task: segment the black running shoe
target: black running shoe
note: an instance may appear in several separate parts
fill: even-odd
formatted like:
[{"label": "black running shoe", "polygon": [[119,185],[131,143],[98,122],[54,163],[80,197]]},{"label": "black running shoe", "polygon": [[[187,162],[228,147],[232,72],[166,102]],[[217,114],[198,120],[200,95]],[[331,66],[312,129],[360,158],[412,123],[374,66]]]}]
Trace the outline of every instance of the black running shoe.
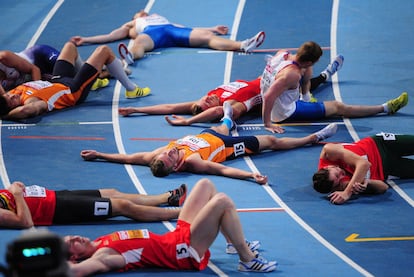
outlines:
[{"label": "black running shoe", "polygon": [[179,188],[169,191],[171,195],[169,196],[168,200],[168,204],[171,206],[181,206],[184,202],[186,198],[187,188],[186,184],[182,184]]}]

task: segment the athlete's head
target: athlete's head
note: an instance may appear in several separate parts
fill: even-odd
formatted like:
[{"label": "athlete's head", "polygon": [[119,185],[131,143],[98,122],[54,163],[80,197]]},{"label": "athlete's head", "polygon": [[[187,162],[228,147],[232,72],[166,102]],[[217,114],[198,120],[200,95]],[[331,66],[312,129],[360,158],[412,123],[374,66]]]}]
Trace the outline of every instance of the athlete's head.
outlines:
[{"label": "athlete's head", "polygon": [[210,108],[220,106],[220,101],[217,95],[213,94],[211,95],[206,95],[199,99],[192,107],[192,114],[195,115],[200,113]]},{"label": "athlete's head", "polygon": [[313,186],[315,190],[321,193],[327,193],[335,191],[342,191],[345,189],[345,185],[341,181],[346,175],[344,170],[337,166],[331,165],[323,168],[317,171],[313,176]]},{"label": "athlete's head", "polygon": [[86,259],[92,256],[92,255],[95,251],[96,250],[93,244],[89,238],[78,236],[65,236],[63,239],[65,244],[66,244],[68,249],[69,255],[71,261],[74,262]]},{"label": "athlete's head", "polygon": [[20,106],[20,99],[19,95],[15,94],[9,94],[5,92],[4,88],[0,85],[0,116],[3,116],[7,114],[13,109],[16,107]]},{"label": "athlete's head", "polygon": [[179,151],[176,147],[172,147],[172,148],[166,150],[161,153],[153,159],[150,163],[150,167],[152,172],[154,176],[158,177],[162,177],[167,176],[172,172],[176,170],[178,165],[180,164],[180,156]]},{"label": "athlete's head", "polygon": [[303,43],[299,48],[296,55],[297,61],[302,64],[310,64],[307,66],[310,66],[317,62],[322,55],[323,53],[321,48],[317,43],[312,41],[308,41],[308,42]]}]

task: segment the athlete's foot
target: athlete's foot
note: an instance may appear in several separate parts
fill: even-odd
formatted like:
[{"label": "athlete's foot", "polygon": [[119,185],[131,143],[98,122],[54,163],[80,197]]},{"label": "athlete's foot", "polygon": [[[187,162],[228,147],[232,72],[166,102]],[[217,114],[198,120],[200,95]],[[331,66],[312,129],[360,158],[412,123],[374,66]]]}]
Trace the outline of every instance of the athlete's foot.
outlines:
[{"label": "athlete's foot", "polygon": [[257,48],[264,42],[265,36],[265,32],[262,31],[258,33],[253,37],[242,41],[241,46],[241,51],[248,53],[252,51],[253,49]]},{"label": "athlete's foot", "polygon": [[332,136],[337,132],[337,128],[338,128],[336,123],[330,123],[330,124],[315,133],[317,140],[316,138],[316,142],[319,142],[328,138]]},{"label": "athlete's foot", "polygon": [[137,86],[134,90],[130,91],[126,90],[125,95],[126,98],[130,99],[134,98],[143,97],[149,95],[151,91],[152,90],[148,87],[141,88]]},{"label": "athlete's foot", "polygon": [[177,206],[182,206],[186,198],[187,188],[186,184],[182,184],[179,188],[169,191],[170,195],[167,201],[170,206],[174,206],[179,207]]},{"label": "athlete's foot", "polygon": [[124,43],[120,43],[118,46],[118,51],[122,59],[124,60],[126,64],[130,65],[134,63],[134,60],[132,55],[129,51],[127,47]]},{"label": "athlete's foot", "polygon": [[91,88],[91,91],[95,91],[101,88],[105,87],[109,85],[109,79],[105,78],[97,78],[93,84]]},{"label": "athlete's foot", "polygon": [[344,61],[344,57],[342,55],[338,55],[321,73],[321,75],[325,76],[325,81],[329,80],[333,74],[334,75],[338,70],[340,70],[342,66]]},{"label": "athlete's foot", "polygon": [[407,92],[403,92],[400,96],[394,99],[387,101],[388,113],[389,114],[393,114],[395,113],[402,108],[407,105],[408,101],[408,94]]}]

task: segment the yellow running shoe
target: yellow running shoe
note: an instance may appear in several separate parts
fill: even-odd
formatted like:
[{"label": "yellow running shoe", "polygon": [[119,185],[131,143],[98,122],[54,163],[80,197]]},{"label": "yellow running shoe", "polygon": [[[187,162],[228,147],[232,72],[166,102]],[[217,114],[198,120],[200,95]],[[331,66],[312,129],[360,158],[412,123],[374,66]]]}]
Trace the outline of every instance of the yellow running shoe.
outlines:
[{"label": "yellow running shoe", "polygon": [[107,78],[97,78],[93,84],[91,88],[91,91],[95,91],[101,88],[105,87],[109,85],[109,79]]},{"label": "yellow running shoe", "polygon": [[393,114],[397,112],[400,109],[407,105],[408,101],[408,94],[407,92],[403,92],[400,96],[394,99],[387,101],[388,110],[388,114]]},{"label": "yellow running shoe", "polygon": [[130,91],[126,90],[125,95],[125,97],[130,99],[135,98],[142,97],[146,96],[150,94],[151,90],[149,87],[141,88],[137,86],[134,90]]},{"label": "yellow running shoe", "polygon": [[317,98],[314,97],[312,93],[310,95],[311,97],[309,102],[314,103],[318,102]]}]

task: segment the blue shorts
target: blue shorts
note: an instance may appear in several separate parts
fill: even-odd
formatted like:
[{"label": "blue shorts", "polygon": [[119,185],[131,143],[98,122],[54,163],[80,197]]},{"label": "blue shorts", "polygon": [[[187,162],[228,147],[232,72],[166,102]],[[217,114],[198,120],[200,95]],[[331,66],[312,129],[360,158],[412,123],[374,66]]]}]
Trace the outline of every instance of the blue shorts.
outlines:
[{"label": "blue shorts", "polygon": [[283,121],[291,121],[304,120],[309,121],[314,120],[318,120],[326,118],[325,113],[325,107],[323,103],[324,102],[315,102],[315,103],[298,100],[297,102],[296,100],[296,108],[294,113],[288,118]]},{"label": "blue shorts", "polygon": [[177,27],[171,24],[163,25],[150,26],[146,27],[142,33],[146,34],[151,37],[154,43],[154,49],[158,48],[177,47],[190,47],[190,34],[193,28],[181,27]]},{"label": "blue shorts", "polygon": [[29,48],[28,48],[21,52],[23,54],[27,56],[32,62],[35,65],[39,68],[42,74],[52,74],[54,65],[60,53],[58,50],[50,46],[46,45],[35,45]]}]

